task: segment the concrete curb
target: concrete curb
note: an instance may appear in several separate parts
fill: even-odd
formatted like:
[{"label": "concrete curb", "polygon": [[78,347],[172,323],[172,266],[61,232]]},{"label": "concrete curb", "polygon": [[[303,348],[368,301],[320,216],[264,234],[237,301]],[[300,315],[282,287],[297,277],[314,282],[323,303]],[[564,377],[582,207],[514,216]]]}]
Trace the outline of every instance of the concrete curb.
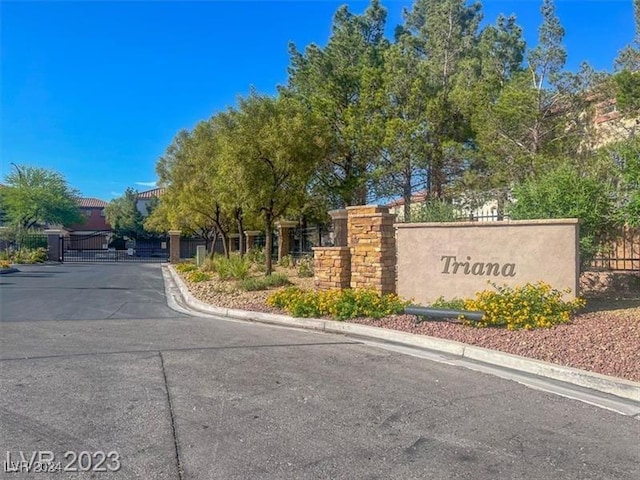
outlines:
[{"label": "concrete curb", "polygon": [[180,292],[186,305],[199,312],[248,321],[354,336],[372,340],[386,342],[443,353],[459,359],[464,359],[547,378],[608,394],[625,399],[640,402],[640,383],[569,367],[559,365],[444,339],[352,323],[312,318],[302,319],[282,315],[215,307],[199,300],[190,293],[186,284],[170,264],[165,264]]}]

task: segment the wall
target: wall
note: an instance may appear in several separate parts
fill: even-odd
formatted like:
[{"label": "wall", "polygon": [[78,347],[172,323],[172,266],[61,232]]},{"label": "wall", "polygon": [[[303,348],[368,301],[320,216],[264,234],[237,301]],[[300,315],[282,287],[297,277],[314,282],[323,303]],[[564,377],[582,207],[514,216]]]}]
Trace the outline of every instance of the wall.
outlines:
[{"label": "wall", "polygon": [[558,289],[571,288],[572,294],[568,296],[573,298],[578,287],[579,265],[578,242],[578,221],[574,219],[492,222],[474,222],[397,224],[397,292],[400,296],[413,299],[416,304],[427,304],[442,296],[448,299],[473,297],[476,292],[489,288],[488,281],[501,285],[507,284],[513,286],[543,280]]},{"label": "wall", "polygon": [[106,221],[104,214],[104,207],[81,207],[80,212],[85,221],[84,223],[74,224],[69,226],[68,229],[76,231],[94,231],[111,230],[111,226]]}]

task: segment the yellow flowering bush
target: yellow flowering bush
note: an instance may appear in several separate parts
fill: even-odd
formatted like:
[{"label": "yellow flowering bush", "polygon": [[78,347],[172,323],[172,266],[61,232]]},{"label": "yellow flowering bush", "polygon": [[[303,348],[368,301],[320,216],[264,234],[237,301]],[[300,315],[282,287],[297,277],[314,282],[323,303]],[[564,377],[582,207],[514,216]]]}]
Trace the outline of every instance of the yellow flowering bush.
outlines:
[{"label": "yellow flowering bush", "polygon": [[176,270],[182,273],[185,273],[197,270],[197,266],[195,264],[191,263],[180,263],[175,266]]},{"label": "yellow flowering bush", "polygon": [[211,280],[211,275],[198,269],[194,269],[189,271],[185,273],[185,278],[189,281],[193,283],[199,283],[197,282],[207,281]]},{"label": "yellow flowering bush", "polygon": [[6,269],[10,268],[10,264],[8,260],[0,260],[0,268],[5,269]]},{"label": "yellow flowering bush", "polygon": [[350,289],[326,291],[314,291],[302,290],[296,287],[290,287],[274,293],[267,298],[267,305],[283,309],[295,317],[311,317],[330,316],[338,320],[343,320],[358,317],[369,317],[378,318],[388,315],[402,313],[408,302],[403,301],[395,294],[380,295],[371,290]]},{"label": "yellow flowering bush", "polygon": [[557,324],[567,323],[570,319],[571,315],[586,304],[585,299],[579,298],[569,301],[562,300],[563,295],[570,293],[570,289],[560,291],[543,282],[532,284],[528,283],[523,286],[513,287],[492,285],[496,290],[487,290],[477,293],[474,299],[464,300],[464,310],[484,312],[483,320],[479,322],[474,322],[462,319],[465,324],[479,327],[492,326],[506,326],[508,330],[542,328],[549,328]]}]

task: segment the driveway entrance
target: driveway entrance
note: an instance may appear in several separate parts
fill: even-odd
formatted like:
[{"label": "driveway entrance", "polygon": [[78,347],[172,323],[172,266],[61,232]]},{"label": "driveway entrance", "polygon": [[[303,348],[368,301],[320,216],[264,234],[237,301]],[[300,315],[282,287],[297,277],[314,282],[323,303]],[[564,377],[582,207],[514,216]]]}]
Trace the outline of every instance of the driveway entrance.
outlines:
[{"label": "driveway entrance", "polygon": [[75,264],[20,266],[20,272],[0,276],[1,321],[46,320],[87,320],[165,318],[181,316],[167,306],[160,264],[134,264],[130,263],[116,264],[102,263],[100,264]]},{"label": "driveway entrance", "polygon": [[96,232],[92,234],[81,236],[74,235],[67,237],[60,237],[60,257],[62,262],[67,263],[156,263],[167,262],[169,257],[169,238],[159,238],[139,240],[129,245],[123,244],[115,248],[107,248],[108,239],[103,232]]}]

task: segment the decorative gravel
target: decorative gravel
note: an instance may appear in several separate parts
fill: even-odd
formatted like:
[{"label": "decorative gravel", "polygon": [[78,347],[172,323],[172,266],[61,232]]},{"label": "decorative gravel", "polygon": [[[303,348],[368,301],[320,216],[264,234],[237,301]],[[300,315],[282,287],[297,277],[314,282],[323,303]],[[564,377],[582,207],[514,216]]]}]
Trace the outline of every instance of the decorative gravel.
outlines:
[{"label": "decorative gravel", "polygon": [[495,350],[635,381],[640,381],[640,307],[619,310],[588,313],[576,316],[571,323],[557,326],[549,329],[511,331],[501,328],[476,328],[464,326],[456,321],[442,322],[427,321],[415,324],[414,317],[405,315],[387,317],[380,319],[355,319],[351,322],[447,339]]},{"label": "decorative gravel", "polygon": [[[446,321],[425,321],[416,325],[414,316],[396,315],[380,319],[360,318],[350,322],[446,339],[504,352],[640,382],[640,292],[631,296],[626,290],[622,298],[613,296],[616,292],[607,292],[610,296],[603,299],[590,300],[587,310],[595,310],[575,316],[570,323],[552,328],[527,331],[510,331],[500,328],[476,328],[464,326],[456,320]],[[272,291],[243,292],[236,289],[232,283],[214,280],[209,282],[187,283],[193,295],[202,301],[216,306],[271,313],[285,313],[280,310],[267,306],[265,300]],[[291,270],[285,271],[294,284],[305,289],[313,289],[313,278],[297,278]]]}]

